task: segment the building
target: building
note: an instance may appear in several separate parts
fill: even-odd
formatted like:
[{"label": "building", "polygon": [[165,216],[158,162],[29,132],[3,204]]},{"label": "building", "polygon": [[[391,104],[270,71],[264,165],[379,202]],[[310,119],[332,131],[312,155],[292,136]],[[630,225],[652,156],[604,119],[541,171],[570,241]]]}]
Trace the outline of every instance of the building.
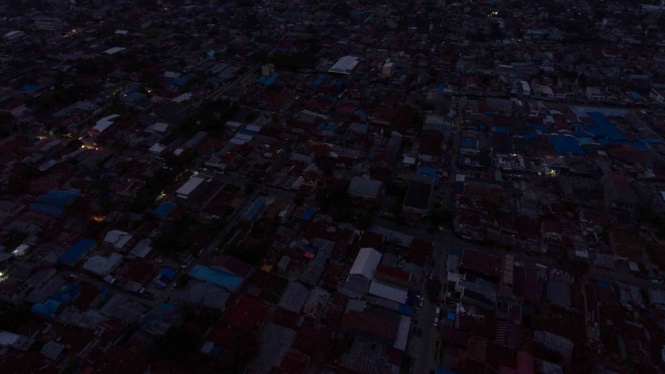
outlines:
[{"label": "building", "polygon": [[382,72],[383,77],[387,78],[391,76],[393,71],[394,65],[392,62],[387,62],[383,65]]},{"label": "building", "polygon": [[662,91],[655,88],[652,88],[649,94],[649,97],[653,100],[660,104],[665,104],[665,96]]},{"label": "building", "polygon": [[176,191],[176,197],[183,200],[187,202],[191,202],[195,200],[206,188],[207,184],[205,179],[198,177],[192,177],[182,186]]},{"label": "building", "polygon": [[93,138],[99,137],[105,131],[114,124],[114,120],[121,116],[117,114],[113,114],[102,118],[96,122],[96,125],[89,129],[88,132],[89,136]]},{"label": "building", "polygon": [[415,181],[411,181],[407,190],[403,203],[403,212],[415,213],[424,216],[430,213],[432,206],[433,186],[431,183],[427,183]]},{"label": "building", "polygon": [[370,201],[376,201],[380,196],[383,187],[383,183],[379,181],[370,179],[366,179],[359,177],[354,177],[352,180],[348,189],[348,194],[352,197]]},{"label": "building", "polygon": [[591,86],[586,88],[585,93],[586,98],[591,101],[605,101],[605,96],[602,91],[602,90],[597,87],[591,87]]},{"label": "building", "polygon": [[17,40],[25,36],[25,33],[22,31],[11,31],[4,35],[3,38],[4,39],[8,41],[12,41]]},{"label": "building", "polygon": [[262,75],[265,76],[271,76],[275,74],[275,69],[274,64],[265,64],[261,66],[262,71]]},{"label": "building", "polygon": [[54,18],[46,18],[39,20],[35,21],[35,26],[40,30],[54,32],[58,31],[64,27],[64,23],[60,19]]},{"label": "building", "polygon": [[337,61],[329,70],[330,73],[346,74],[346,75],[350,74],[359,62],[357,57],[349,56],[344,56]]}]

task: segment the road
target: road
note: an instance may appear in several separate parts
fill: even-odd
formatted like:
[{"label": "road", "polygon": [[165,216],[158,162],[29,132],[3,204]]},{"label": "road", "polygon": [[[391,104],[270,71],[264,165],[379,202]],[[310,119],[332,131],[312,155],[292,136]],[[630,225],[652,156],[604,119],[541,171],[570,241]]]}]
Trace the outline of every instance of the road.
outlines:
[{"label": "road", "polygon": [[442,199],[442,208],[451,208],[452,198],[452,189],[455,184],[455,179],[457,174],[458,164],[457,160],[459,155],[461,136],[462,128],[463,114],[467,101],[465,97],[459,99],[457,112],[457,116],[453,122],[452,151],[450,159],[451,165],[451,170],[449,174],[448,188],[445,189],[445,193]]}]

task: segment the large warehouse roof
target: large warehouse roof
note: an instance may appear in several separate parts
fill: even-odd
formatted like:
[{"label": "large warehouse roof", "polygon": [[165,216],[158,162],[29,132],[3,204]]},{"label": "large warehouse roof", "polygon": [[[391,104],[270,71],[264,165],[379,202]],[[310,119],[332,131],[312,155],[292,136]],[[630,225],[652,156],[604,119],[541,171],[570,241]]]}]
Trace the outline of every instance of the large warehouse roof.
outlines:
[{"label": "large warehouse roof", "polygon": [[329,70],[330,73],[350,74],[353,69],[358,63],[358,58],[351,56],[344,56],[337,61]]}]

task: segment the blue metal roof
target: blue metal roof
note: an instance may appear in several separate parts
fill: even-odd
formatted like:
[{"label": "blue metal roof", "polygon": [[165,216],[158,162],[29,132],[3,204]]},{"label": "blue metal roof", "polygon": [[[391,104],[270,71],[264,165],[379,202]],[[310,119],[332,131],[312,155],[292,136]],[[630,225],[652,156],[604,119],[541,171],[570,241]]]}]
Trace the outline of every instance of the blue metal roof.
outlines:
[{"label": "blue metal roof", "polygon": [[456,374],[456,373],[451,371],[440,368],[437,368],[437,370],[436,374]]},{"label": "blue metal roof", "polygon": [[578,141],[573,137],[553,134],[548,136],[550,141],[554,147],[557,153],[562,154],[568,153],[572,153],[578,155],[584,155],[585,153],[581,147]]},{"label": "blue metal roof", "polygon": [[456,317],[456,314],[451,312],[448,312],[447,315],[447,319],[455,321]]},{"label": "blue metal roof", "polygon": [[62,198],[70,202],[74,201],[76,198],[80,196],[79,192],[72,191],[56,190],[51,190],[46,194],[49,196],[57,197]]},{"label": "blue metal roof", "polygon": [[401,304],[400,304],[398,308],[398,312],[407,315],[413,315],[414,307]]},{"label": "blue metal roof", "polygon": [[59,259],[60,262],[71,265],[75,263],[83,254],[92,248],[96,245],[96,241],[89,239],[81,239],[67,250]]},{"label": "blue metal roof", "polygon": [[244,129],[240,131],[240,133],[248,135],[253,135],[257,134],[257,131],[250,130],[246,129]]},{"label": "blue metal roof", "polygon": [[169,215],[174,209],[175,207],[173,204],[169,203],[163,203],[153,211],[154,214],[161,217],[165,217]]},{"label": "blue metal roof", "polygon": [[38,202],[42,204],[63,207],[69,204],[69,203],[70,202],[63,198],[59,197],[44,195],[40,195],[38,198]]},{"label": "blue metal roof", "polygon": [[537,125],[532,123],[526,122],[525,124],[526,126],[534,128],[536,130],[542,130],[542,131],[546,130],[547,127],[545,126]]},{"label": "blue metal roof", "polygon": [[29,209],[35,211],[43,213],[50,214],[58,216],[62,215],[63,211],[63,209],[64,208],[47,205],[37,203],[33,203],[29,205]]},{"label": "blue metal roof", "polygon": [[310,84],[311,87],[313,87],[317,86],[327,79],[327,75],[326,74],[322,74],[317,80]]},{"label": "blue metal roof", "polygon": [[609,289],[609,284],[605,282],[599,281],[597,281],[597,288],[600,289],[606,290]]},{"label": "blue metal roof", "polygon": [[463,146],[468,147],[472,147],[476,148],[477,146],[477,142],[476,140],[464,139],[465,140],[461,140],[460,144]]},{"label": "blue metal roof", "polygon": [[257,79],[256,83],[264,84],[270,77],[268,76],[261,76],[261,77]]},{"label": "blue metal roof", "polygon": [[160,274],[160,275],[165,277],[169,280],[173,279],[176,275],[177,273],[175,270],[168,267],[167,267],[165,268],[164,268]]},{"label": "blue metal roof", "polygon": [[52,300],[48,300],[44,303],[42,303],[34,304],[32,308],[32,312],[39,313],[45,315],[54,315],[57,310],[60,304],[59,302]]},{"label": "blue metal roof", "polygon": [[196,279],[209,282],[224,287],[228,289],[234,290],[238,288],[242,282],[243,278],[231,274],[218,271],[199,264],[196,264],[189,273],[190,276]]},{"label": "blue metal roof", "polygon": [[315,210],[312,208],[308,208],[301,217],[302,220],[308,221],[312,218],[315,213]]}]

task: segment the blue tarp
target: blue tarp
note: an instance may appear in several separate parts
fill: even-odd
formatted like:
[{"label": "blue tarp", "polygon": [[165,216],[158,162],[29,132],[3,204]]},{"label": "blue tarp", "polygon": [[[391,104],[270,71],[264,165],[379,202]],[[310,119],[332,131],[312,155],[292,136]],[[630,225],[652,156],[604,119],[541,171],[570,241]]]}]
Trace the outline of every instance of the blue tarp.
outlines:
[{"label": "blue tarp", "polygon": [[599,281],[597,281],[597,288],[600,289],[606,290],[609,289],[609,284],[605,282]]},{"label": "blue tarp", "polygon": [[173,311],[180,312],[181,310],[180,308],[168,303],[161,303],[157,306],[162,310],[167,311]]},{"label": "blue tarp", "polygon": [[33,203],[29,205],[29,209],[33,211],[59,216],[63,214],[63,209],[64,208],[47,205],[37,203]]},{"label": "blue tarp", "polygon": [[462,252],[462,250],[454,248],[451,248],[449,251],[449,255],[461,256]]},{"label": "blue tarp", "polygon": [[186,84],[188,77],[186,76],[181,76],[166,83],[166,87],[170,87],[174,85],[182,86]]},{"label": "blue tarp", "polygon": [[444,94],[445,90],[445,86],[441,85],[439,85],[438,89],[438,93],[440,94]]},{"label": "blue tarp", "polygon": [[72,301],[76,296],[80,294],[81,290],[81,287],[75,284],[70,284],[65,286],[58,291],[50,297],[50,299],[59,303],[67,303]]},{"label": "blue tarp", "polygon": [[533,131],[524,135],[523,138],[529,140],[537,138],[540,136],[540,131],[536,130]]},{"label": "blue tarp", "polygon": [[177,273],[175,270],[168,267],[165,267],[160,274],[160,276],[162,276],[169,280],[171,280],[175,277]]},{"label": "blue tarp", "polygon": [[509,129],[505,127],[499,126],[492,126],[491,129],[492,132],[496,132],[503,133],[507,135],[509,134]]},{"label": "blue tarp", "polygon": [[42,88],[39,86],[29,85],[25,85],[20,89],[24,92],[31,92],[40,90]]},{"label": "blue tarp", "polygon": [[413,315],[413,313],[414,307],[401,304],[400,303],[398,310],[399,313],[407,315]]},{"label": "blue tarp", "polygon": [[301,217],[302,220],[308,221],[312,218],[315,213],[315,210],[311,208],[310,208],[306,210]]},{"label": "blue tarp", "polygon": [[525,125],[529,127],[531,127],[535,130],[539,130],[543,131],[547,129],[547,127],[545,126],[537,125],[532,123],[526,122]]},{"label": "blue tarp", "polygon": [[476,140],[464,139],[465,140],[461,140],[460,144],[464,147],[470,147],[477,148],[477,142]]},{"label": "blue tarp", "polygon": [[437,175],[437,172],[433,169],[430,167],[424,166],[426,167],[422,167],[418,168],[417,173],[419,175],[424,175],[433,180],[436,179]]},{"label": "blue tarp", "polygon": [[70,265],[74,264],[83,254],[92,248],[96,245],[96,241],[89,239],[81,239],[67,250],[59,259],[60,262]]},{"label": "blue tarp", "polygon": [[612,140],[628,140],[626,137],[604,114],[596,112],[588,112],[587,115],[594,122],[591,124],[585,122],[585,129],[590,132],[596,136],[601,137],[605,137]]},{"label": "blue tarp", "polygon": [[263,84],[271,77],[268,76],[261,76],[261,77],[257,79],[256,83]]},{"label": "blue tarp", "polygon": [[455,321],[456,317],[456,314],[451,312],[448,312],[446,318],[450,320]]},{"label": "blue tarp", "polygon": [[336,130],[337,128],[337,126],[332,124],[325,124],[317,127],[317,130]]},{"label": "blue tarp", "polygon": [[327,79],[327,75],[326,74],[322,74],[317,80],[310,84],[310,87],[315,87],[317,86]]},{"label": "blue tarp", "polygon": [[368,116],[367,113],[363,112],[365,111],[357,110],[359,111],[355,111],[354,113],[364,117]]},{"label": "blue tarp", "polygon": [[190,276],[196,279],[209,282],[224,287],[228,289],[234,290],[238,288],[242,282],[243,278],[237,276],[212,269],[202,265],[197,264],[189,273]]},{"label": "blue tarp", "polygon": [[557,153],[561,154],[572,153],[578,155],[584,155],[585,153],[581,147],[578,141],[573,137],[561,135],[549,135],[548,137],[550,141],[554,147]]},{"label": "blue tarp", "polygon": [[276,74],[272,76],[267,80],[265,82],[266,85],[270,85],[274,84],[276,80],[279,75],[280,74]]},{"label": "blue tarp", "polygon": [[166,217],[173,211],[175,207],[173,204],[169,203],[163,203],[153,211],[154,214],[160,217]]},{"label": "blue tarp", "polygon": [[34,304],[32,308],[32,312],[39,313],[45,315],[54,315],[57,310],[60,304],[59,302],[52,300],[48,300],[44,303],[42,303]]},{"label": "blue tarp", "polygon": [[486,130],[486,126],[482,124],[480,126],[479,124],[479,129],[484,130]]}]

